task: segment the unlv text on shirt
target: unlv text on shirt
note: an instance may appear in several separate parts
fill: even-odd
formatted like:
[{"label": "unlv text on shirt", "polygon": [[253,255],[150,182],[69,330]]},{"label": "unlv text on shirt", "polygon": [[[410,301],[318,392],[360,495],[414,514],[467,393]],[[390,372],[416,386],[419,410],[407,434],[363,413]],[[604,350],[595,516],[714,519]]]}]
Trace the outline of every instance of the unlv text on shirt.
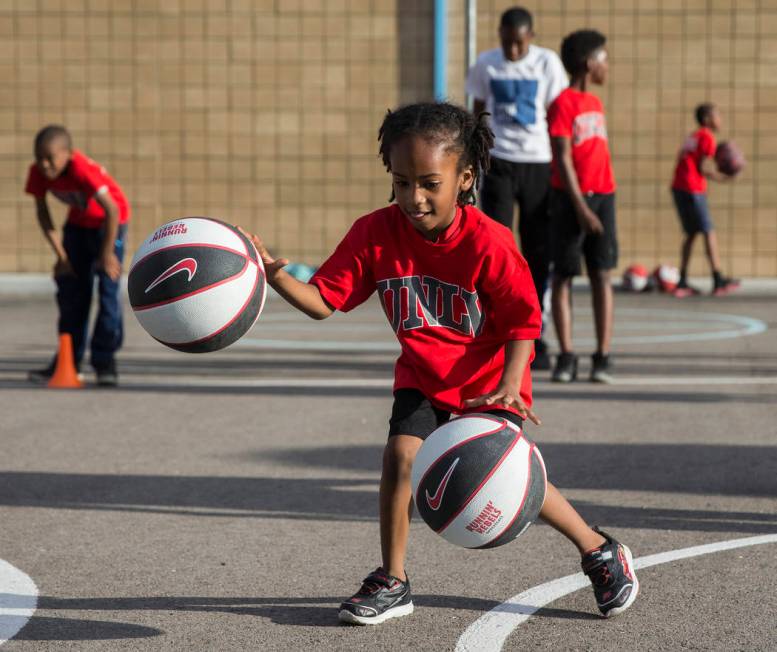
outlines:
[{"label": "unlv text on shirt", "polygon": [[471,292],[457,285],[445,282],[430,276],[407,276],[377,281],[377,287],[379,296],[394,331],[418,329],[423,326],[450,328],[466,335],[478,336],[482,330],[484,319],[477,292]]}]

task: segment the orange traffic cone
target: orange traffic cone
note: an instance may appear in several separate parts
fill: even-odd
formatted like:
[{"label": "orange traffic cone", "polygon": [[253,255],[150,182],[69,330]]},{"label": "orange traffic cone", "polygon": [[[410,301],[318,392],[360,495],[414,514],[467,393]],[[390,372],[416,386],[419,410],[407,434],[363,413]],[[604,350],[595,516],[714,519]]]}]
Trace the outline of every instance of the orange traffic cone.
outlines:
[{"label": "orange traffic cone", "polygon": [[84,384],[79,378],[74,362],[72,339],[70,333],[60,333],[59,338],[59,348],[56,365],[54,373],[48,382],[46,387],[53,388],[83,388]]}]

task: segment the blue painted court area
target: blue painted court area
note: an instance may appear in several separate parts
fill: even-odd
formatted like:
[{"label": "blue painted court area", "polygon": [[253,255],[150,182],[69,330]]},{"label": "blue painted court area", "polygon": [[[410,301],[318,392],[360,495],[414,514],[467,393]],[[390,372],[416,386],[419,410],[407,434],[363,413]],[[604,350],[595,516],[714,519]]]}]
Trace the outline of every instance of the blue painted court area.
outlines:
[{"label": "blue painted court area", "polygon": [[[588,521],[614,534],[632,549],[642,589],[633,607],[623,616],[601,621],[573,548],[546,525],[535,525],[515,542],[494,551],[469,551],[447,544],[418,520],[412,524],[408,563],[416,607],[413,615],[372,629],[337,625],[337,606],[378,563],[377,491],[397,345],[377,303],[318,323],[296,314],[277,298],[270,299],[258,324],[240,343],[218,354],[189,355],[169,350],[151,340],[127,314],[127,342],[120,358],[121,387],[97,391],[86,369],[86,390],[52,391],[28,385],[25,372],[46,362],[54,344],[54,303],[48,296],[0,294],[0,411],[2,415],[0,495],[0,641],[7,650],[217,649],[224,650],[363,649],[395,641],[397,649],[463,650],[657,649],[774,649],[777,645],[775,592],[753,590],[777,572],[777,458],[774,398],[777,381],[777,293],[746,291],[736,296],[677,300],[658,295],[616,295],[615,353],[617,385],[551,384],[546,371],[535,374],[535,407],[544,425],[526,429],[542,450],[549,476]],[[583,289],[575,294],[575,335],[581,357],[581,378],[586,378],[593,337],[588,295]]]}]

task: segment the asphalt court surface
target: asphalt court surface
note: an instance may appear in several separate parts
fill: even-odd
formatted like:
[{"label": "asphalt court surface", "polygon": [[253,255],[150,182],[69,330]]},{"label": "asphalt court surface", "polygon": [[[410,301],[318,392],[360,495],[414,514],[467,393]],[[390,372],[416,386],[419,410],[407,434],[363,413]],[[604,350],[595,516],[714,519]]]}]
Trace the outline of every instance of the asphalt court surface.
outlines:
[{"label": "asphalt court surface", "polygon": [[[370,629],[338,625],[335,608],[378,563],[377,480],[391,401],[390,386],[396,344],[379,306],[371,302],[350,314],[315,323],[272,297],[255,329],[228,351],[196,356],[165,349],[143,333],[130,313],[126,315],[127,339],[120,360],[122,387],[116,390],[49,391],[27,385],[25,371],[46,363],[54,345],[55,308],[51,297],[0,297],[0,560],[0,636],[31,617],[2,648],[12,650],[172,649],[353,650],[377,646],[408,650],[501,649],[573,650],[777,649],[777,597],[771,587],[777,574],[777,541],[669,561],[640,571],[641,592],[631,611],[613,620],[600,620],[589,588],[569,592],[504,630],[501,644],[484,628],[466,642],[463,635],[488,615],[516,613],[504,600],[579,571],[577,554],[565,539],[544,525],[534,526],[517,541],[493,551],[468,551],[448,545],[418,520],[412,525],[408,564],[416,607],[414,615]],[[629,545],[637,559],[663,552],[777,533],[777,430],[774,405],[777,386],[777,295],[745,291],[735,296],[681,300],[657,295],[616,295],[616,353],[618,384],[606,387],[580,381],[569,386],[552,385],[546,372],[535,373],[535,409],[545,424],[527,431],[540,445],[551,478],[585,517]],[[588,294],[575,292],[575,335],[582,356],[592,352],[592,331]],[[37,608],[32,612],[25,585],[11,582],[10,568],[26,574],[37,587]]]}]

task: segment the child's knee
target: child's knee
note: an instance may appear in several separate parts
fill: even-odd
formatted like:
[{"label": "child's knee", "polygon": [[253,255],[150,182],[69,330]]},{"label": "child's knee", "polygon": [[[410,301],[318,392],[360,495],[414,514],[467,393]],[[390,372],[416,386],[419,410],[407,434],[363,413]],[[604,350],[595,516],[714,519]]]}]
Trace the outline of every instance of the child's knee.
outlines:
[{"label": "child's knee", "polygon": [[396,475],[402,475],[409,474],[417,453],[422,441],[418,439],[405,436],[394,436],[389,438],[384,451],[383,464],[384,472],[389,472]]},{"label": "child's knee", "polygon": [[611,280],[611,270],[607,269],[594,269],[588,272],[590,282],[593,285],[600,285],[604,286],[609,284]]},{"label": "child's knee", "polygon": [[571,286],[573,278],[572,276],[565,276],[554,274],[552,281],[552,290],[554,293],[563,290],[569,289]]}]

